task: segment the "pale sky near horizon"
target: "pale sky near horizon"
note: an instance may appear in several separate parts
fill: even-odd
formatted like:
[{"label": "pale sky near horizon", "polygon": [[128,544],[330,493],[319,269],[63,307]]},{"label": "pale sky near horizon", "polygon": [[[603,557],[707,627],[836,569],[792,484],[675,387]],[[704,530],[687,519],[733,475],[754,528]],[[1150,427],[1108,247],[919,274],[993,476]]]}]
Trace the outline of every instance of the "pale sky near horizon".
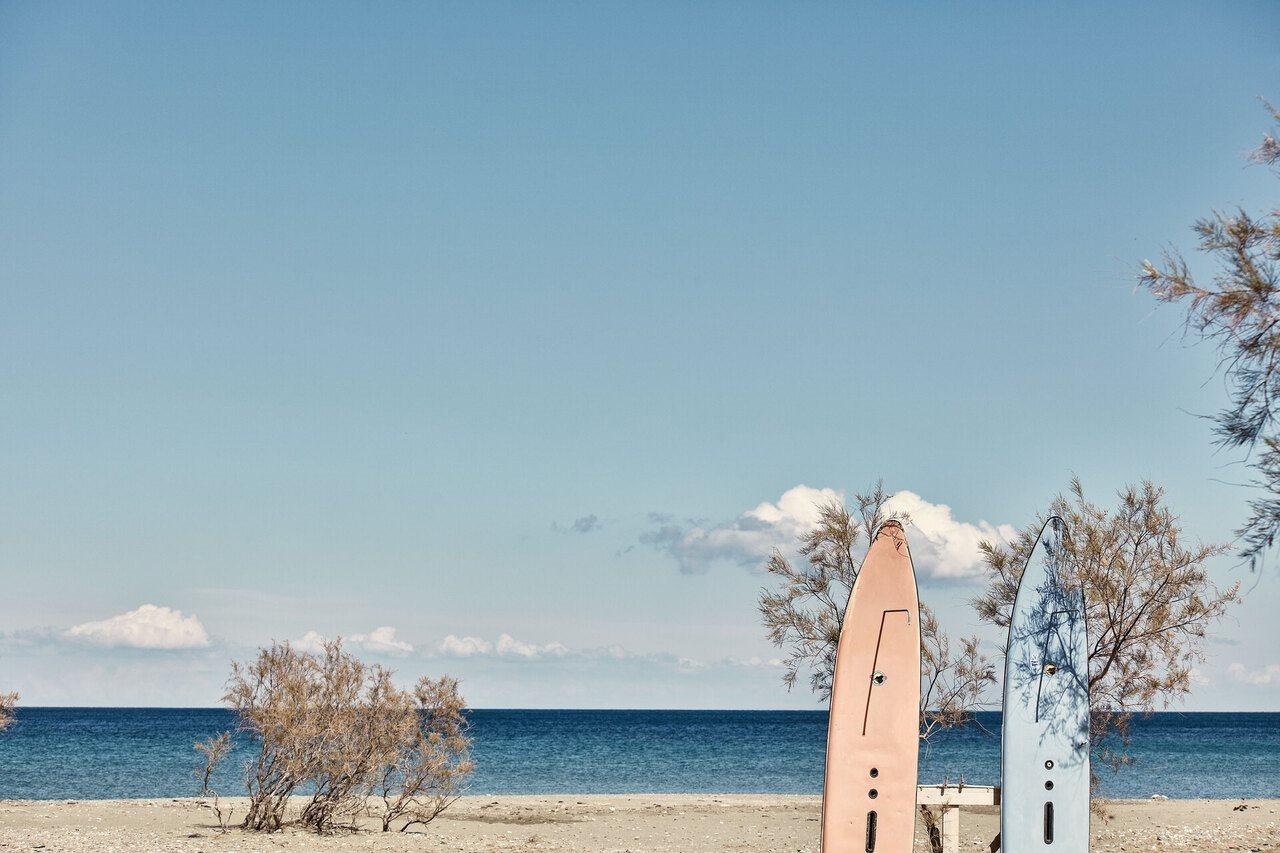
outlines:
[{"label": "pale sky near horizon", "polygon": [[[763,555],[793,538],[822,489],[846,495],[881,478],[919,522],[911,534],[923,595],[955,633],[979,630],[971,611],[978,539],[1027,525],[1076,472],[1096,500],[1143,476],[1162,482],[1194,538],[1226,540],[1246,513],[1245,469],[1212,447],[1204,414],[1224,400],[1212,350],[1179,339],[1180,313],[1134,291],[1137,265],[1172,244],[1191,249],[1190,223],[1214,208],[1274,209],[1277,178],[1244,159],[1270,125],[1258,97],[1280,100],[1280,7],[1268,3],[1028,4],[221,4],[8,2],[0,6],[0,643],[0,690],[20,689],[27,704],[215,705],[230,661],[271,640],[340,636],[404,674],[453,672],[477,707],[817,707],[807,692],[785,692],[755,611]],[[1223,559],[1214,577],[1245,580],[1247,601],[1211,641],[1188,709],[1280,709],[1280,554],[1256,576]]]}]

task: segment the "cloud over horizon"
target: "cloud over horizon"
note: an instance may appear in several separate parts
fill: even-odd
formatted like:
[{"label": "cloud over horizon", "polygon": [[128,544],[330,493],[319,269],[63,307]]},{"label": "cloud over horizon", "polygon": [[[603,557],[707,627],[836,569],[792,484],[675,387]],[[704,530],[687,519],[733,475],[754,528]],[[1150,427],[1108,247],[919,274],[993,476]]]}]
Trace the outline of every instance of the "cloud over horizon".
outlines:
[{"label": "cloud over horizon", "polygon": [[[415,650],[413,645],[396,637],[397,629],[390,626],[382,626],[374,629],[367,634],[357,633],[343,638],[345,643],[352,648],[374,654],[400,656],[410,654]],[[290,645],[298,651],[314,654],[321,652],[328,638],[315,630],[309,630],[302,636],[290,641]]]},{"label": "cloud over horizon", "polygon": [[206,630],[195,615],[186,616],[179,610],[144,603],[137,609],[102,620],[83,623],[67,629],[62,636],[68,639],[109,647],[167,650],[201,648],[209,646],[210,642]]},{"label": "cloud over horizon", "polygon": [[[801,484],[786,490],[775,503],[766,501],[730,520],[712,524],[694,519],[681,524],[666,514],[650,513],[651,529],[640,534],[639,542],[673,558],[682,574],[702,574],[719,562],[757,569],[775,549],[792,554],[800,536],[817,524],[819,504],[844,500],[844,492],[829,488],[815,488]],[[892,512],[909,514],[911,521],[908,537],[916,570],[922,575],[935,578],[965,578],[980,574],[983,568],[978,543],[983,540],[1009,540],[1016,532],[1013,525],[958,521],[948,505],[930,502],[913,492],[902,489],[890,497],[885,506]]]},{"label": "cloud over horizon", "polygon": [[529,660],[534,660],[546,657],[561,658],[571,653],[568,647],[556,641],[541,645],[518,640],[506,633],[502,633],[495,642],[472,636],[459,636],[450,634],[443,638],[437,646],[438,652],[445,657],[464,658],[492,656],[502,658],[515,658]]},{"label": "cloud over horizon", "polygon": [[414,652],[414,646],[396,637],[396,628],[388,626],[382,626],[374,629],[367,634],[354,634],[349,637],[350,642],[368,652],[397,655],[408,654]]},{"label": "cloud over horizon", "polygon": [[974,523],[957,521],[954,517],[950,505],[930,503],[914,492],[901,489],[886,502],[886,509],[893,514],[907,514],[911,522],[907,533],[913,562],[917,569],[934,578],[961,578],[981,575],[984,570],[979,543],[983,541],[1011,541],[1016,535],[1016,529],[1010,524],[994,525],[982,519]]},{"label": "cloud over horizon", "polygon": [[289,644],[297,651],[310,654],[317,654],[323,651],[324,645],[328,640],[325,636],[314,630],[309,630],[301,637],[291,640]]},{"label": "cloud over horizon", "polygon": [[1265,686],[1273,684],[1280,684],[1280,664],[1272,664],[1256,669],[1251,669],[1238,662],[1228,665],[1227,672],[1238,682],[1255,686]]},{"label": "cloud over horizon", "polygon": [[799,485],[786,491],[776,503],[763,502],[730,521],[710,525],[694,521],[681,525],[662,513],[650,513],[650,519],[659,526],[640,535],[640,542],[674,558],[683,574],[698,574],[705,572],[716,562],[728,562],[748,567],[755,567],[777,548],[787,547],[818,520],[817,506],[823,501],[842,500],[844,494],[828,488],[820,489]]},{"label": "cloud over horizon", "polygon": [[492,647],[491,643],[481,638],[470,636],[459,637],[453,634],[449,634],[439,643],[437,648],[440,653],[447,657],[464,658],[485,655],[491,651]]},{"label": "cloud over horizon", "polygon": [[604,646],[572,648],[558,642],[539,644],[523,642],[504,632],[494,642],[475,636],[450,634],[445,636],[436,647],[442,657],[457,659],[480,659],[531,662],[558,662],[582,664],[587,663],[629,662],[657,666],[687,675],[714,669],[735,668],[762,669],[777,669],[783,662],[776,658],[765,659],[758,657],[741,658],[729,657],[706,661],[672,652],[660,651],[638,652],[616,643]]}]

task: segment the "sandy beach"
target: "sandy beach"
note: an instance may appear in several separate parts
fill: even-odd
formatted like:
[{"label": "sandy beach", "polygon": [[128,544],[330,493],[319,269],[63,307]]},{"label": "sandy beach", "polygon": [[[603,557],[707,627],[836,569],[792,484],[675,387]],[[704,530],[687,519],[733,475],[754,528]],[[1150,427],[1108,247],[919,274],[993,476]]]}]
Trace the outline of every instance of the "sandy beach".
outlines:
[{"label": "sandy beach", "polygon": [[[817,853],[819,801],[816,797],[769,795],[631,795],[613,796],[466,797],[429,827],[406,833],[381,834],[372,828],[322,837],[292,830],[268,836],[219,831],[209,810],[194,799],[69,801],[5,801],[0,804],[0,849],[58,851],[256,851],[300,850],[455,851],[571,851],[575,853],[698,853],[714,851]],[[1106,802],[1107,819],[1094,819],[1094,852],[1120,851],[1280,851],[1280,800],[1123,800]],[[999,823],[994,808],[963,810],[961,850],[986,850]],[[916,850],[928,850],[921,833]],[[241,801],[229,801],[242,813]]]}]

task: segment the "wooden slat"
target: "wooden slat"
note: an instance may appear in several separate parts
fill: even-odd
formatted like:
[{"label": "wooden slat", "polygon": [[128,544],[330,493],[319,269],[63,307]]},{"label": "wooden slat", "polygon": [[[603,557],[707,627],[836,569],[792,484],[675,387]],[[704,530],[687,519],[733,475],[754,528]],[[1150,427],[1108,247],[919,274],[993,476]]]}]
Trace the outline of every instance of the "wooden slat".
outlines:
[{"label": "wooden slat", "polygon": [[917,805],[948,806],[1000,805],[1000,788],[990,786],[926,785],[917,787]]},{"label": "wooden slat", "polygon": [[959,853],[960,847],[960,809],[953,806],[943,808],[942,825],[942,839],[944,853]]}]

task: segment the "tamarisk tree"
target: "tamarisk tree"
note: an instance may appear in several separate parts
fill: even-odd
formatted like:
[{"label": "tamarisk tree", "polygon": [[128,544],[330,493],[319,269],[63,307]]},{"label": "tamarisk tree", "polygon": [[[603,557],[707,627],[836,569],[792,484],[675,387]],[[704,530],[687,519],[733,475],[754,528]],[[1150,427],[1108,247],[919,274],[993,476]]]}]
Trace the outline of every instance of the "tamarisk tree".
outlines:
[{"label": "tamarisk tree", "polygon": [[[395,686],[390,669],[366,664],[344,649],[340,640],[331,640],[317,653],[306,652],[282,642],[260,650],[255,661],[234,664],[224,699],[237,716],[237,734],[256,747],[243,768],[248,801],[241,829],[273,833],[286,825],[293,796],[306,793],[294,822],[319,833],[355,827],[362,818],[376,819],[384,832],[429,823],[456,800],[473,768],[464,705],[456,678],[421,678],[411,692]],[[230,732],[195,745],[205,760],[196,772],[206,796],[216,765],[230,752]]]},{"label": "tamarisk tree", "polygon": [[[1227,406],[1213,417],[1215,440],[1222,448],[1246,450],[1259,492],[1250,502],[1250,515],[1239,530],[1241,555],[1255,565],[1280,535],[1280,207],[1257,217],[1241,209],[1229,213],[1216,211],[1194,224],[1199,250],[1213,259],[1219,270],[1207,282],[1195,276],[1181,253],[1170,250],[1160,264],[1144,261],[1138,283],[1162,302],[1186,304],[1186,330],[1200,339],[1216,344],[1221,358],[1219,366],[1230,394]],[[1252,154],[1252,159],[1280,177],[1280,130],[1272,130]],[[1280,127],[1280,111],[1268,105],[1269,112]]]},{"label": "tamarisk tree", "polygon": [[1065,519],[1068,534],[1064,541],[1068,582],[1083,587],[1089,641],[1088,680],[1091,708],[1091,742],[1098,759],[1117,767],[1130,761],[1126,751],[1132,717],[1167,707],[1191,691],[1195,665],[1203,658],[1202,645],[1209,631],[1239,599],[1238,583],[1221,590],[1210,577],[1205,563],[1225,550],[1223,546],[1185,542],[1181,522],[1168,507],[1163,490],[1149,481],[1121,489],[1114,510],[1088,502],[1078,479],[1073,479],[1068,494],[1055,498],[1045,516],[1020,532],[1012,543],[981,543],[988,571],[987,589],[973,603],[981,619],[1002,629],[1008,628],[1021,575],[1046,517],[1053,514]]},{"label": "tamarisk tree", "polygon": [[[880,482],[864,494],[854,494],[851,507],[840,500],[819,503],[817,524],[801,536],[798,552],[805,562],[797,566],[779,551],[775,551],[764,567],[777,586],[762,591],[757,605],[770,640],[785,652],[783,682],[791,689],[806,671],[811,689],[822,702],[830,698],[841,625],[863,559],[859,557],[881,523],[893,517],[906,525],[911,520],[904,514],[892,514],[885,508],[889,497]],[[920,710],[921,738],[926,740],[938,730],[967,723],[980,703],[985,689],[995,681],[994,665],[980,650],[977,636],[965,638],[955,647],[930,609],[922,604],[920,609],[922,685]]]}]

